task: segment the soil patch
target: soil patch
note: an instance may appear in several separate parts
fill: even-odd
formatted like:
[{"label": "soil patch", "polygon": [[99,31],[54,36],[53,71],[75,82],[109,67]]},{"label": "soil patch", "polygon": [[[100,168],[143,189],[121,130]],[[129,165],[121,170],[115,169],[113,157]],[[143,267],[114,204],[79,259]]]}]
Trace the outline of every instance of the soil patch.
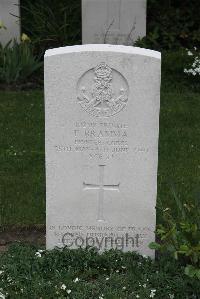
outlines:
[{"label": "soil patch", "polygon": [[44,224],[40,226],[28,227],[12,227],[0,229],[0,252],[5,251],[8,249],[9,245],[10,245],[17,242],[27,243],[32,244],[38,246],[42,246],[42,248],[45,244],[45,237],[46,233]]}]

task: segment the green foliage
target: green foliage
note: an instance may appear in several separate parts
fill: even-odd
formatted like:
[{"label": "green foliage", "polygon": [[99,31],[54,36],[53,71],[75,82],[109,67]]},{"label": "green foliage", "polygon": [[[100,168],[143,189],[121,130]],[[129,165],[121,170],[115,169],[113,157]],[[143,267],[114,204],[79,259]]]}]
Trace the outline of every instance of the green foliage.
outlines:
[{"label": "green foliage", "polygon": [[188,59],[188,62],[185,68],[184,69],[184,73],[188,75],[191,79],[192,78],[198,82],[199,82],[200,76],[200,51],[196,48],[193,49],[187,52],[187,56],[191,59]]},{"label": "green foliage", "polygon": [[158,225],[157,231],[158,238],[160,239],[160,243],[151,243],[149,248],[159,250],[164,253],[170,253],[175,259],[179,259],[185,266],[185,273],[191,277],[195,277],[200,279],[200,196],[196,196],[193,200],[189,200],[188,202],[183,202],[179,197],[174,190],[174,187],[172,187],[173,199],[174,199],[175,207],[173,210],[168,207],[166,208],[160,207],[160,212],[162,213],[163,221],[163,225]]},{"label": "green foliage", "polygon": [[161,0],[151,0],[147,1],[147,5],[148,3],[147,12],[147,36],[141,40],[140,39],[136,45],[159,50],[162,49],[176,49],[180,47],[192,48],[200,45],[200,31],[199,20],[200,8],[198,0]]},{"label": "green foliage", "polygon": [[0,43],[0,83],[12,84],[15,83],[22,83],[41,67],[43,63],[38,60],[33,54],[32,45],[27,41],[21,42],[19,45],[14,39],[12,47],[11,44],[11,40],[4,48]]},{"label": "green foliage", "polygon": [[35,43],[35,49],[43,54],[46,49],[69,45],[77,44],[81,44],[81,1],[61,0],[40,0],[36,1],[23,0],[21,1],[22,19],[22,30],[30,36],[32,41]]},{"label": "green foliage", "polygon": [[47,299],[63,298],[84,299],[134,299],[138,298],[143,299],[151,298],[158,299],[181,299],[186,298],[191,299],[197,298],[200,291],[200,285],[195,279],[185,276],[179,263],[167,258],[161,258],[158,263],[151,260],[151,259],[140,256],[135,253],[123,253],[119,251],[113,250],[99,254],[96,250],[91,248],[86,250],[80,249],[74,250],[62,249],[64,250],[56,249],[51,251],[39,250],[35,247],[17,244],[9,248],[9,251],[0,256],[0,292],[8,298],[23,299],[31,298],[36,299],[40,298]]}]

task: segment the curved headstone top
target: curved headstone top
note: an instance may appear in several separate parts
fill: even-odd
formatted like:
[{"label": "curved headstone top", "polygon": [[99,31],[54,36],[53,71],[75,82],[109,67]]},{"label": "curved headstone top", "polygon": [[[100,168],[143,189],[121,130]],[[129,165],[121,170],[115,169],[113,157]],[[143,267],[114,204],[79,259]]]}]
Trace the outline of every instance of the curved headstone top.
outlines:
[{"label": "curved headstone top", "polygon": [[69,53],[82,52],[97,52],[95,51],[104,52],[116,52],[124,54],[126,53],[128,54],[132,54],[146,56],[154,58],[161,59],[161,54],[160,52],[148,49],[130,46],[119,45],[99,44],[89,44],[85,45],[80,45],[61,47],[47,50],[45,53],[45,57],[51,56],[54,55],[60,55]]}]

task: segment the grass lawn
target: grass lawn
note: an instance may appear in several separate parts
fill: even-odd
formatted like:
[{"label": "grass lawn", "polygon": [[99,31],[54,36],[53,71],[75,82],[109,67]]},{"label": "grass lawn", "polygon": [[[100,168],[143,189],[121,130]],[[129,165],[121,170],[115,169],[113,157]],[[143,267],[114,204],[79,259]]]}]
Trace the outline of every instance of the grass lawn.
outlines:
[{"label": "grass lawn", "polygon": [[[32,91],[20,91],[16,92],[6,91],[0,91],[0,124],[1,128],[0,147],[0,162],[1,166],[0,175],[0,188],[1,192],[0,197],[0,223],[2,226],[7,225],[22,225],[41,224],[45,223],[45,173],[44,150],[44,99],[42,90]],[[190,200],[200,187],[200,92],[192,90],[189,85],[184,85],[180,82],[179,77],[172,77],[170,67],[168,71],[164,64],[163,70],[161,96],[160,130],[159,151],[158,188],[158,203],[163,202],[167,206],[173,207],[173,196],[170,189],[170,185],[173,184],[177,193],[184,202]],[[171,67],[176,63],[171,59]],[[159,214],[158,212],[158,221],[161,221]]]},{"label": "grass lawn", "polygon": [[2,225],[13,224],[37,224],[45,222],[45,187],[44,142],[44,112],[43,91],[11,92],[0,91],[0,95],[0,124],[1,128],[0,147],[0,162],[1,166],[0,177],[1,195],[0,210],[1,221]]}]

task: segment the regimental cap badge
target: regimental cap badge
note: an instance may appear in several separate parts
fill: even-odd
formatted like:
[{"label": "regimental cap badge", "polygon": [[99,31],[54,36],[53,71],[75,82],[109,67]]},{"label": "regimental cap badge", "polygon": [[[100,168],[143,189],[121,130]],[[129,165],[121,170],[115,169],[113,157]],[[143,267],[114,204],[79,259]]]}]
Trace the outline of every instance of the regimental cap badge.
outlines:
[{"label": "regimental cap badge", "polygon": [[78,82],[77,87],[77,98],[79,103],[84,110],[91,115],[95,117],[109,117],[117,114],[126,107],[128,101],[129,89],[128,83],[121,73],[107,65],[105,62],[101,62],[95,67],[85,72],[81,77]]},{"label": "regimental cap badge", "polygon": [[103,62],[98,65],[96,67],[94,71],[95,74],[97,78],[108,78],[112,79],[112,69],[105,63]]}]

